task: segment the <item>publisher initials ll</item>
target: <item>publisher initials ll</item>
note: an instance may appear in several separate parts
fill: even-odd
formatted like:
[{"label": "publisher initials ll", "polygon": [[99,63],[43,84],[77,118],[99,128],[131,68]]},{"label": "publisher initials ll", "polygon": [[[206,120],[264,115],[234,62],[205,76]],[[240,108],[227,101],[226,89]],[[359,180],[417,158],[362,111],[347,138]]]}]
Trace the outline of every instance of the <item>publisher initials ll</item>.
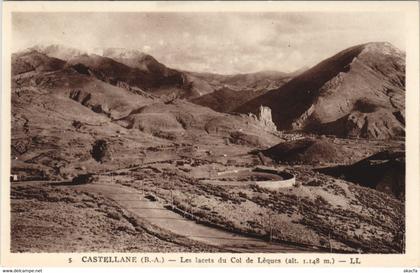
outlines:
[{"label": "publisher initials ll", "polygon": [[350,264],[361,264],[359,258],[350,258]]}]

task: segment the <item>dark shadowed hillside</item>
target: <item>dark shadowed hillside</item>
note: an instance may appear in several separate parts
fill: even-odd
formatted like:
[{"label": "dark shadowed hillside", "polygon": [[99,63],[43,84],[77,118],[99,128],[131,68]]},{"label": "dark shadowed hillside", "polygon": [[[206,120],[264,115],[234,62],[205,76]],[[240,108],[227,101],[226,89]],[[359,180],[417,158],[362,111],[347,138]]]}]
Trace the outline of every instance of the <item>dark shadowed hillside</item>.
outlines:
[{"label": "dark shadowed hillside", "polygon": [[184,73],[167,67],[163,64],[159,62],[152,56],[136,50],[128,50],[116,48],[103,49],[103,56],[107,57],[126,65],[131,68],[138,70],[139,76],[139,82],[137,86],[149,91],[158,96],[165,95],[175,95],[182,98],[199,96],[199,93],[193,90],[192,86],[188,82]]},{"label": "dark shadowed hillside", "polygon": [[270,90],[275,89],[281,86],[291,79],[297,73],[285,73],[274,71],[263,71],[263,72],[244,74],[230,75],[223,75],[200,73],[191,73],[196,77],[208,83],[208,85],[215,91],[190,100],[194,103],[208,107],[220,112],[230,112],[249,101],[264,94]]},{"label": "dark shadowed hillside", "polygon": [[362,160],[351,165],[338,166],[320,169],[317,171],[330,175],[343,178],[363,186],[373,188],[393,195],[403,200],[405,196],[405,155],[404,151],[383,151]]},{"label": "dark shadowed hillside", "polygon": [[227,87],[222,87],[222,88],[210,93],[191,100],[193,103],[209,107],[216,111],[221,112],[231,112],[237,107],[241,105],[254,98],[263,94],[270,90],[252,90],[236,91],[231,89]]},{"label": "dark shadowed hillside", "polygon": [[260,71],[262,72],[239,74],[229,75],[225,75],[206,73],[200,73],[190,72],[190,74],[209,83],[215,90],[219,89],[222,87],[226,87],[237,91],[253,89],[254,90],[260,90],[264,89],[268,90],[277,88],[295,76],[300,72],[287,73],[276,71]]},{"label": "dark shadowed hillside", "polygon": [[290,129],[331,134],[342,136],[352,136],[374,138],[386,138],[404,135],[404,107],[405,85],[405,54],[395,47],[388,43],[369,43],[349,48],[326,60],[294,78],[278,89],[269,92],[235,109],[239,112],[255,112],[260,105],[269,106],[273,111],[273,120],[280,129]]},{"label": "dark shadowed hillside", "polygon": [[312,164],[334,162],[343,162],[351,155],[351,151],[341,145],[336,144],[324,139],[325,140],[320,140],[308,138],[293,141],[280,143],[266,150],[262,151],[263,154],[279,162],[295,164]]}]

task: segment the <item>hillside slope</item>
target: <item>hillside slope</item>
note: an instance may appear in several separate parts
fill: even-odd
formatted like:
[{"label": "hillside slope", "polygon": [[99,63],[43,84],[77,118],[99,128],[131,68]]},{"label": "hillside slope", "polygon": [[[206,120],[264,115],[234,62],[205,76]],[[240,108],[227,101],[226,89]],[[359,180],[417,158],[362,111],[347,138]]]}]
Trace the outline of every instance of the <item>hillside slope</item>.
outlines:
[{"label": "hillside slope", "polygon": [[58,70],[63,68],[65,64],[65,61],[52,57],[46,55],[33,50],[29,50],[19,53],[12,54],[12,75],[16,75],[29,72],[45,72]]},{"label": "hillside slope", "polygon": [[273,120],[280,129],[290,129],[331,134],[339,136],[348,136],[378,138],[384,139],[397,136],[404,135],[405,60],[405,54],[388,43],[369,43],[349,48],[322,62],[296,77],[278,89],[271,91],[240,106],[234,110],[242,113],[255,112],[260,105],[269,106],[273,111]]},{"label": "hillside slope", "polygon": [[[184,85],[184,81],[181,74],[167,68],[159,63],[151,56],[144,56],[139,59],[114,59],[94,54],[88,55],[85,54],[69,60],[66,65],[74,68],[82,74],[90,74],[101,80],[113,85],[128,86],[133,86],[152,94],[159,96],[174,94],[179,97],[188,97],[195,95],[190,93],[188,87]],[[129,66],[123,63],[127,63],[134,66]]]},{"label": "hillside slope", "polygon": [[107,48],[102,51],[102,56],[112,59],[129,67],[139,71],[138,77],[140,77],[141,84],[137,84],[137,86],[151,92],[155,95],[161,96],[162,95],[170,95],[185,98],[200,96],[200,94],[193,90],[189,84],[184,73],[174,69],[169,68],[155,59],[154,57],[137,50],[129,50],[117,48]]},{"label": "hillside slope", "polygon": [[[280,140],[268,130],[257,120],[246,115],[236,116],[219,113],[207,108],[181,100],[166,101],[137,93],[104,82],[91,75],[79,73],[74,67],[70,66],[56,71],[25,73],[12,76],[12,172],[24,180],[35,179],[43,180],[69,177],[88,169],[93,172],[114,166],[120,162],[132,164],[145,156],[139,152],[150,146],[172,145],[174,142],[178,145],[226,145],[227,139],[237,138],[238,132],[248,148],[255,147],[269,147]],[[105,143],[112,153],[112,161],[98,163],[93,154],[95,143]]]}]

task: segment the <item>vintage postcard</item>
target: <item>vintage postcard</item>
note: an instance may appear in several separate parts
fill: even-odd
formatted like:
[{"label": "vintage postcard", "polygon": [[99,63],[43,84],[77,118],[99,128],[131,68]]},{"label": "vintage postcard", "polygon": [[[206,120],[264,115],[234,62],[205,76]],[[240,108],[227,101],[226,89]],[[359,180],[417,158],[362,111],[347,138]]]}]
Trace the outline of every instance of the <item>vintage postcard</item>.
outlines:
[{"label": "vintage postcard", "polygon": [[1,141],[1,264],[8,267],[37,266],[296,266],[383,266],[420,267],[419,238],[419,5],[417,1],[333,2],[45,2],[3,2]]}]

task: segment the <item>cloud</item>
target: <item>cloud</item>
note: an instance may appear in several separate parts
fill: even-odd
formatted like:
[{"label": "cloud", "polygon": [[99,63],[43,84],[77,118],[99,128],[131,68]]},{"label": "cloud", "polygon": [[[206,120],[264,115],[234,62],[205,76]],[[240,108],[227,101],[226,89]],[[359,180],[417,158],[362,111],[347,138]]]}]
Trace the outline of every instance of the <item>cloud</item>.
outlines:
[{"label": "cloud", "polygon": [[350,46],[372,41],[388,41],[404,50],[405,44],[404,30],[405,24],[404,17],[397,13],[303,13],[289,12],[211,13],[153,13],[14,13],[12,18],[14,51],[38,44],[62,44],[88,51],[97,48],[115,47],[141,50],[152,55],[160,61],[171,67],[189,70],[212,72],[231,74],[267,70],[292,71],[305,66],[310,66]]}]

